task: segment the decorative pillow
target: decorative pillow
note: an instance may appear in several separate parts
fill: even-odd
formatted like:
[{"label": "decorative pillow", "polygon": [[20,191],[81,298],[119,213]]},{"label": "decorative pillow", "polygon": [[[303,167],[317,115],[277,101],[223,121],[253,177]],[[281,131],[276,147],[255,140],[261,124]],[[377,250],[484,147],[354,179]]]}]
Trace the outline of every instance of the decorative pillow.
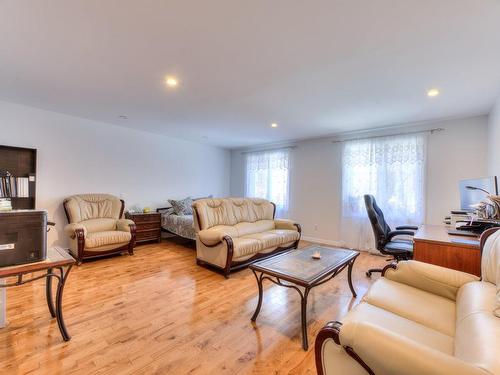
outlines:
[{"label": "decorative pillow", "polygon": [[192,207],[193,201],[191,197],[188,197],[182,200],[169,200],[170,205],[171,204],[175,214],[180,215],[191,215],[193,214]]}]

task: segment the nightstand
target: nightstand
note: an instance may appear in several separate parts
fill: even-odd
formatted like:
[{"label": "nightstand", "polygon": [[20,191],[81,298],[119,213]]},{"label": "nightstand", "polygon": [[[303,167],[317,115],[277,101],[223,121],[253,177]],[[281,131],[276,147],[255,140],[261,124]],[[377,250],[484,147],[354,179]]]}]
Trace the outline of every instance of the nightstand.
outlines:
[{"label": "nightstand", "polygon": [[141,243],[145,242],[154,241],[161,242],[161,214],[156,212],[148,213],[130,213],[126,212],[125,217],[128,219],[133,220],[136,225],[136,243]]}]

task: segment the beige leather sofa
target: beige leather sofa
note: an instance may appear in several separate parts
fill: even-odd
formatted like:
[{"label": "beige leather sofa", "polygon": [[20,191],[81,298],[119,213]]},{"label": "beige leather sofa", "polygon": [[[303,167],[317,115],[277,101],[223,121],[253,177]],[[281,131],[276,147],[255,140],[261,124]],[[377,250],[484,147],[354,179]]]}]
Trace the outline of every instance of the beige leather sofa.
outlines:
[{"label": "beige leather sofa", "polygon": [[384,276],[373,284],[359,305],[352,309],[341,322],[330,322],[319,333],[316,340],[316,362],[318,374],[337,374],[341,375],[360,374],[395,375],[471,375],[500,374],[500,231],[490,230],[482,236],[482,281],[472,275],[416,261],[403,261],[386,269]]},{"label": "beige leather sofa", "polygon": [[85,194],[83,195],[75,195],[68,198],[63,203],[66,215],[69,223],[65,228],[65,232],[68,236],[70,240],[70,250],[80,264],[83,259],[96,257],[114,253],[127,252],[132,256],[135,243],[135,235],[136,227],[132,220],[123,219],[124,202],[117,197],[107,194]]},{"label": "beige leather sofa", "polygon": [[262,199],[240,198],[228,198],[224,199],[203,199],[195,201],[193,205],[193,212],[196,235],[197,261],[198,265],[209,265],[223,271],[227,278],[231,270],[243,267],[255,260],[266,256],[270,256],[288,249],[297,247],[301,234],[300,225],[290,220],[274,220],[275,208],[273,203]]}]

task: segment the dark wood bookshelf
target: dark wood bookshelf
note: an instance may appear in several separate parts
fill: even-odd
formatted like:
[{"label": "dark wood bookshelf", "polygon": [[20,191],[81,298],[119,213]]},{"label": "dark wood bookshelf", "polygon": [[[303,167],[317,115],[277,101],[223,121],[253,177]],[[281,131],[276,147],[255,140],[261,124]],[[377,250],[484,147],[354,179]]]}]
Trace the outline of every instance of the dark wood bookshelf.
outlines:
[{"label": "dark wood bookshelf", "polygon": [[32,177],[33,181],[29,181],[29,197],[10,197],[13,209],[35,209],[36,201],[36,168],[37,150],[35,149],[0,145],[0,171],[8,171],[13,177]]}]

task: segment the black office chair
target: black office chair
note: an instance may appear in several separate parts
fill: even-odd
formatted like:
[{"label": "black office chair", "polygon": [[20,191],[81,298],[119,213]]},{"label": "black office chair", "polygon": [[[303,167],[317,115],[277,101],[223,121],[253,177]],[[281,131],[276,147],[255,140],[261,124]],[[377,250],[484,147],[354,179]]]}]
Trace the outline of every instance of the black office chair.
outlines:
[{"label": "black office chair", "polygon": [[[398,236],[413,236],[418,227],[405,225],[396,227],[396,230],[392,231],[390,227],[385,220],[383,213],[377,204],[373,195],[364,195],[366,209],[371,223],[375,238],[376,243],[376,247],[382,254],[392,256],[396,261],[412,259],[413,255],[413,241],[406,239],[394,239]],[[366,272],[366,274],[369,278],[373,272],[382,272],[382,269],[371,269]]]}]

